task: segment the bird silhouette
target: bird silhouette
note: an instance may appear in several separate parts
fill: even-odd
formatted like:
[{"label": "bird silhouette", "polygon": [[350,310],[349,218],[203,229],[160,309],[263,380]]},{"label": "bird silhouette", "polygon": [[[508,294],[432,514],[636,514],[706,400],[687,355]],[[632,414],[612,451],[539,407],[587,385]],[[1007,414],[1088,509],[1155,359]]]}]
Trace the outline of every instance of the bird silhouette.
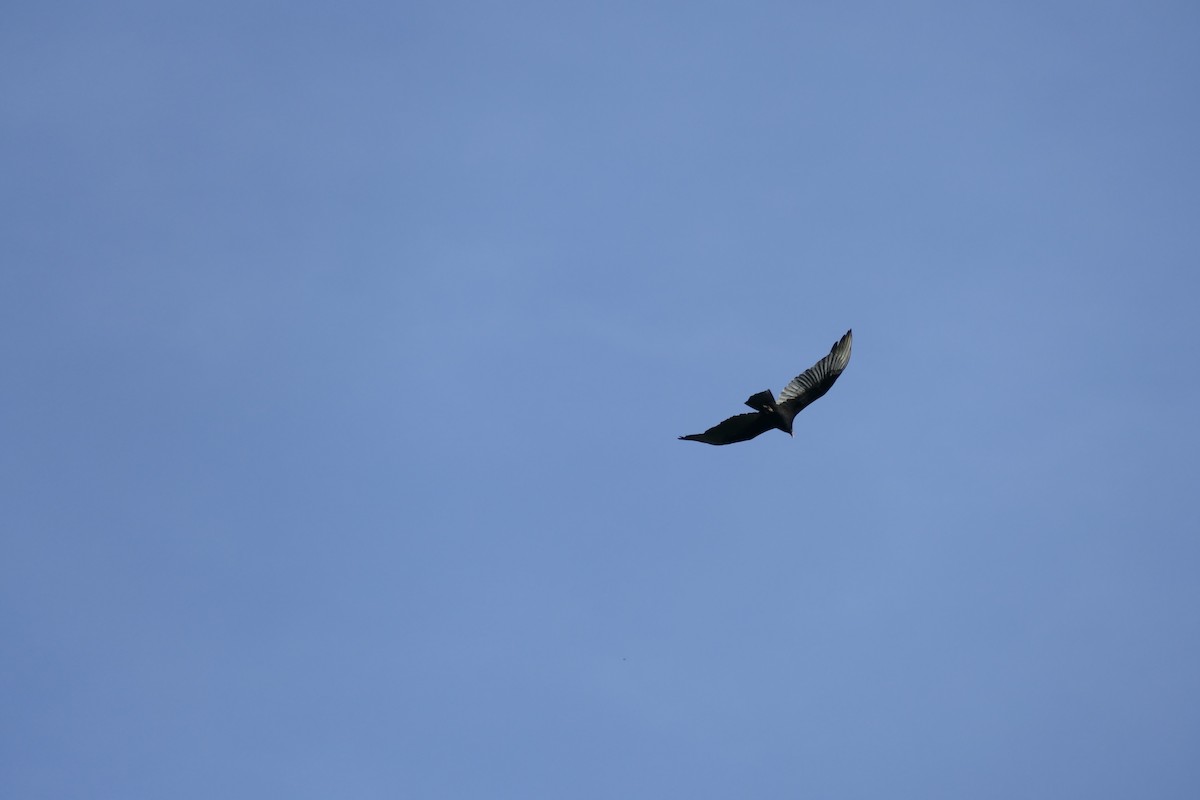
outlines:
[{"label": "bird silhouette", "polygon": [[850,359],[852,342],[852,330],[848,330],[844,336],[833,345],[829,354],[787,384],[776,401],[770,390],[764,390],[749,397],[745,404],[756,412],[735,415],[699,434],[680,436],[681,440],[697,441],[713,445],[723,445],[750,440],[769,430],[778,429],[792,435],[793,420],[798,413],[827,392],[845,369]]}]

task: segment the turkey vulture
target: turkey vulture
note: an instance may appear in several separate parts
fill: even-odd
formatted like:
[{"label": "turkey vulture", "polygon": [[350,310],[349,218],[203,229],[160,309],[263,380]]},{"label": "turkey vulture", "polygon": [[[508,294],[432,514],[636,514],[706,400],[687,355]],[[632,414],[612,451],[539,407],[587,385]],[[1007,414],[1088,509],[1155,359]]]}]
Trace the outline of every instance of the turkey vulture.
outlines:
[{"label": "turkey vulture", "polygon": [[769,389],[750,396],[745,403],[756,412],[736,415],[701,433],[678,437],[683,440],[697,441],[713,445],[723,445],[750,440],[771,429],[779,429],[792,435],[792,423],[798,413],[827,392],[847,366],[851,355],[852,331],[848,331],[833,347],[829,354],[791,381],[783,390],[776,401]]}]

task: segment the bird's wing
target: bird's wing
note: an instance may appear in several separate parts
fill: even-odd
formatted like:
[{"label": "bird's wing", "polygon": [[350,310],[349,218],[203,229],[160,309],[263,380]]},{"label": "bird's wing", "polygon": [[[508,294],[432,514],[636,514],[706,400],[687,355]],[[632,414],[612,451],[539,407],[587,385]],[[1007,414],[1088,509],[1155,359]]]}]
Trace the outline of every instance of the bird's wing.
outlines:
[{"label": "bird's wing", "polygon": [[832,348],[830,353],[804,372],[793,379],[782,391],[779,396],[779,406],[785,406],[793,416],[808,405],[825,394],[845,369],[850,359],[852,342],[852,331],[848,331]]},{"label": "bird's wing", "polygon": [[775,427],[775,414],[752,412],[733,416],[701,433],[679,437],[679,439],[697,441],[713,445],[722,445],[749,440]]}]

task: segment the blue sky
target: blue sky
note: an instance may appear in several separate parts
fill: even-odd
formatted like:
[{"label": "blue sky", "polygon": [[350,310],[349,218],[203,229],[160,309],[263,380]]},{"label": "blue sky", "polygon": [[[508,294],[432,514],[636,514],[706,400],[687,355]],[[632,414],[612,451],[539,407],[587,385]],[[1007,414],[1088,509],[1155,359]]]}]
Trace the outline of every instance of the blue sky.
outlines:
[{"label": "blue sky", "polygon": [[[1195,798],[1200,792],[1200,515],[1196,510],[1200,257],[1200,11],[1191,3],[213,3],[17,4],[0,27],[4,178],[0,185],[3,536],[0,540],[0,793],[7,797],[704,798]],[[682,441],[809,366],[852,326],[855,355],[836,387],[797,419],[796,432],[719,449]]]}]

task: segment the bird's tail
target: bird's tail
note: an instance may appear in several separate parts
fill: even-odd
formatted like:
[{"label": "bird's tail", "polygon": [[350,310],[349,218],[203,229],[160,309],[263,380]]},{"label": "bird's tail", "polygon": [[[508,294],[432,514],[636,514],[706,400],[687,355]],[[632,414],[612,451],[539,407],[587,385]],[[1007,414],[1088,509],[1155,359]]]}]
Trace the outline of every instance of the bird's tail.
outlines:
[{"label": "bird's tail", "polygon": [[773,412],[777,410],[774,396],[770,390],[764,390],[753,395],[746,400],[744,404],[756,410],[761,411]]}]

